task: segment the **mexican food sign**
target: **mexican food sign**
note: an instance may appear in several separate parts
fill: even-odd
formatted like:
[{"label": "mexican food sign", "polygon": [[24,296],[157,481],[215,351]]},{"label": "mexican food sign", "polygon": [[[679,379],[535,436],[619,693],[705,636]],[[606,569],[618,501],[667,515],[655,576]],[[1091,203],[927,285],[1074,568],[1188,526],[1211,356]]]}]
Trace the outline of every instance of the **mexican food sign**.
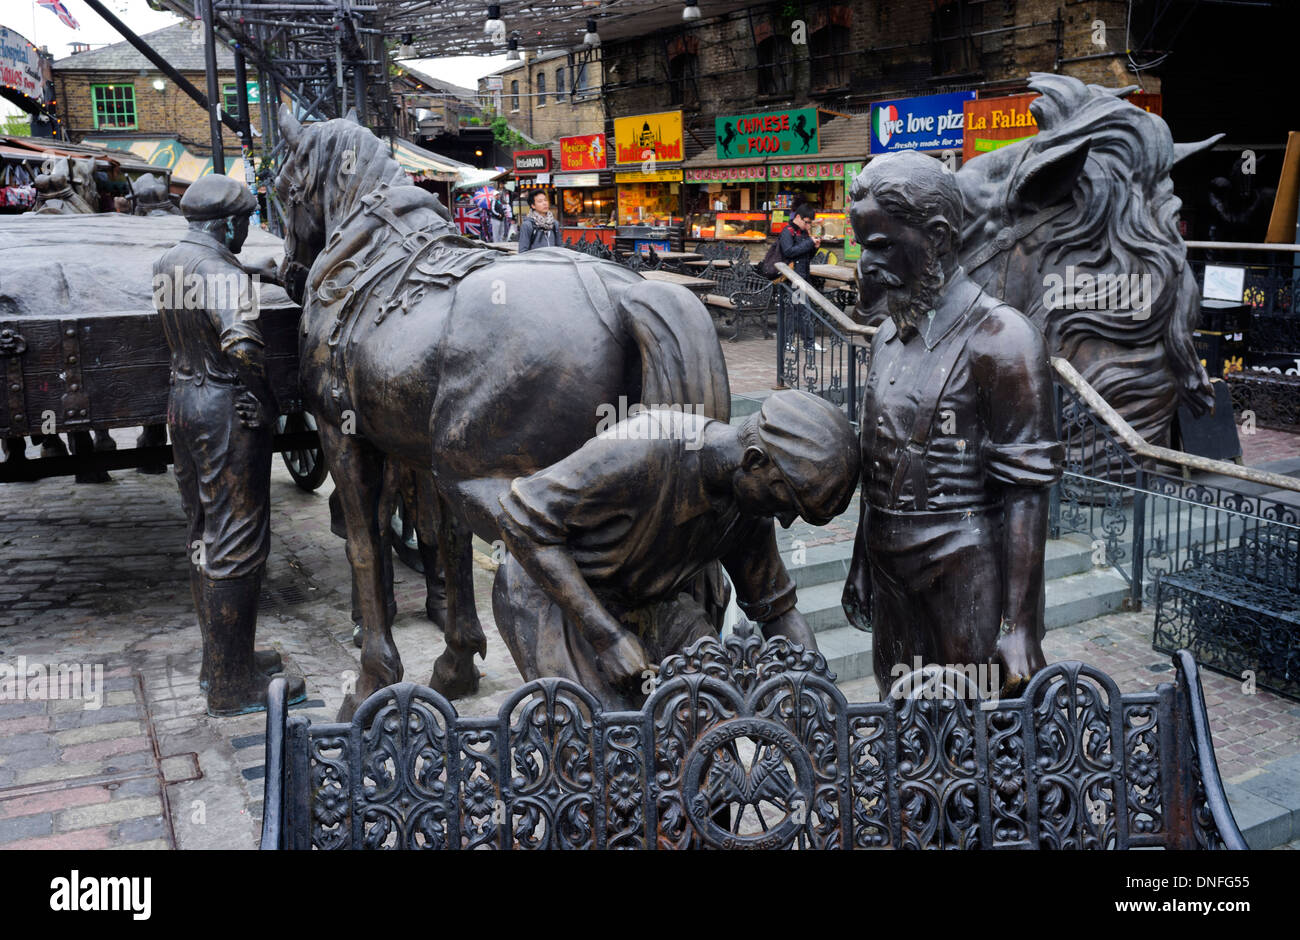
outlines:
[{"label": "mexican food sign", "polygon": [[561,170],[566,171],[601,170],[606,168],[606,147],[604,134],[590,134],[567,137],[561,137],[559,141]]},{"label": "mexican food sign", "polygon": [[646,163],[651,161],[676,163],[683,159],[683,137],[682,112],[680,110],[618,118],[614,120],[615,165],[626,165]]},{"label": "mexican food sign", "polygon": [[818,116],[816,108],[803,108],[757,114],[720,116],[715,119],[716,155],[718,159],[733,159],[744,157],[814,155],[819,151]]}]

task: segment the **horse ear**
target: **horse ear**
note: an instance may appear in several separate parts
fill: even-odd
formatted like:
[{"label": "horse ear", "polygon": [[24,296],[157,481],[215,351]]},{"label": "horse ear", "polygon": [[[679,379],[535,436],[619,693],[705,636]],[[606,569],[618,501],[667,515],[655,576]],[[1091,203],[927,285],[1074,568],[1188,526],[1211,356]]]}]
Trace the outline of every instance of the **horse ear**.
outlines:
[{"label": "horse ear", "polygon": [[355,124],[360,124],[360,123],[356,107],[354,106],[349,108],[345,116],[345,120],[349,121]]},{"label": "horse ear", "polygon": [[1012,182],[1011,191],[1016,203],[1024,209],[1031,211],[1053,206],[1069,197],[1084,166],[1089,152],[1090,142],[1086,136],[1071,143],[1049,148],[1027,158]]},{"label": "horse ear", "polygon": [[1199,142],[1185,143],[1174,143],[1173,148],[1173,163],[1177,163],[1186,158],[1208,149],[1224,137],[1225,133],[1219,133]]},{"label": "horse ear", "polygon": [[282,103],[278,113],[278,121],[282,135],[291,147],[296,147],[302,133],[302,126],[293,114],[292,110]]}]

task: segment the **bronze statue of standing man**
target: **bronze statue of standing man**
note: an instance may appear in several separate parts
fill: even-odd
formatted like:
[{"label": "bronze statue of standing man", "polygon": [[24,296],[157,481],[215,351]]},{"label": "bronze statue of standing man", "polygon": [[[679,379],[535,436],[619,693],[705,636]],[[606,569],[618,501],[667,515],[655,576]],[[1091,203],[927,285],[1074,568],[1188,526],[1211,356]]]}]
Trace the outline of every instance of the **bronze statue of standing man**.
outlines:
[{"label": "bronze statue of standing man", "polygon": [[[203,638],[204,653],[199,685],[207,690],[209,715],[228,716],[264,709],[269,675],[282,667],[277,652],[254,650],[258,598],[270,540],[269,486],[272,436],[277,407],[268,377],[254,283],[235,256],[243,245],[256,199],[246,186],[229,177],[213,173],[190,186],[180,203],[190,230],[154,264],[155,301],[173,358],[168,420],[175,457],[175,471],[189,525],[187,548],[191,563],[191,587]],[[290,702],[305,699],[303,679],[290,676]]]},{"label": "bronze statue of standing man", "polygon": [[885,316],[874,339],[860,422],[863,481],[862,514],[843,605],[850,621],[863,630],[869,613],[876,678],[883,698],[900,663],[910,670],[916,663],[965,666],[991,663],[1001,667],[1003,692],[1011,693],[1046,662],[1040,645],[1044,632],[1044,561],[1050,485],[1060,477],[1064,450],[1054,431],[1052,383],[1045,337],[1022,314],[981,290],[956,262],[963,212],[956,177],[933,157],[907,151],[875,158],[852,183],[850,219],[863,252],[858,267],[861,313]]}]

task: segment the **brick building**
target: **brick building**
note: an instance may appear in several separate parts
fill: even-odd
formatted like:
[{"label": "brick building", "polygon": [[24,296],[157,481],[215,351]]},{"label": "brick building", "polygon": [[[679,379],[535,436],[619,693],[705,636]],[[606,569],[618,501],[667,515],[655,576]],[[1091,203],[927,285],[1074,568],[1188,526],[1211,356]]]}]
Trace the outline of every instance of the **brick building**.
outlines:
[{"label": "brick building", "polygon": [[545,53],[510,64],[478,80],[478,90],[486,108],[506,117],[511,126],[530,139],[542,142],[554,141],[562,136],[597,132],[603,127],[606,113],[600,94],[602,79],[600,59],[581,52],[572,54],[562,51]]},{"label": "brick building", "polygon": [[[1134,80],[1125,67],[1125,3],[1118,0],[985,0],[953,0],[925,3],[914,0],[826,0],[759,5],[731,14],[685,23],[654,35],[606,42],[601,50],[606,72],[602,92],[608,112],[616,116],[677,106],[689,113],[717,114],[804,104],[853,113],[864,111],[872,101],[960,90],[1017,91],[1031,71],[1057,71],[1094,83],[1120,87]],[[1144,79],[1144,91],[1160,92],[1159,79]]]},{"label": "brick building", "polygon": [[[60,112],[73,142],[112,140],[119,147],[125,142],[160,142],[163,147],[177,148],[164,142],[169,140],[197,157],[211,159],[211,138],[208,114],[170,79],[126,41],[122,41],[97,49],[78,52],[55,61],[52,67]],[[201,32],[185,22],[146,34],[141,37],[197,88],[206,91],[206,77]],[[225,110],[232,115],[237,114],[234,56],[228,47],[218,41],[217,60]],[[249,68],[250,118],[256,148],[261,119],[255,72]],[[240,138],[229,128],[223,126],[223,143],[228,164],[240,156]],[[138,153],[146,148],[132,146]]]}]

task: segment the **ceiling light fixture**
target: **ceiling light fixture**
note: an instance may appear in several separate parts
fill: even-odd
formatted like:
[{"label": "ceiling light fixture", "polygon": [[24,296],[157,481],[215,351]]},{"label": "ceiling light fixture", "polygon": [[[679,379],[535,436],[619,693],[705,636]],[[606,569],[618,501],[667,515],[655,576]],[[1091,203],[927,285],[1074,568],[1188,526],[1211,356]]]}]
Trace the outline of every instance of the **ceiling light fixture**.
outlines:
[{"label": "ceiling light fixture", "polygon": [[488,6],[488,18],[485,23],[484,32],[495,42],[501,42],[505,37],[505,26],[500,15],[500,5],[493,4]]},{"label": "ceiling light fixture", "polygon": [[520,61],[519,42],[517,37],[511,36],[508,42],[508,48],[506,60],[512,62]]},{"label": "ceiling light fixture", "polygon": [[698,0],[684,0],[685,4],[681,18],[685,21],[697,20],[701,18],[701,12],[698,4]]},{"label": "ceiling light fixture", "polygon": [[597,30],[597,23],[595,18],[588,18],[586,22],[586,32],[583,38],[583,44],[590,47],[595,48],[601,46],[601,40]]}]

